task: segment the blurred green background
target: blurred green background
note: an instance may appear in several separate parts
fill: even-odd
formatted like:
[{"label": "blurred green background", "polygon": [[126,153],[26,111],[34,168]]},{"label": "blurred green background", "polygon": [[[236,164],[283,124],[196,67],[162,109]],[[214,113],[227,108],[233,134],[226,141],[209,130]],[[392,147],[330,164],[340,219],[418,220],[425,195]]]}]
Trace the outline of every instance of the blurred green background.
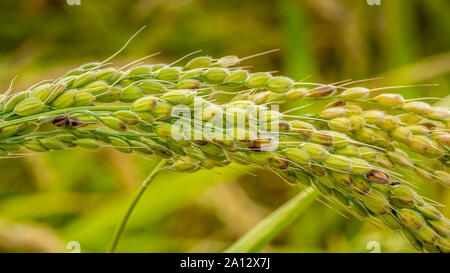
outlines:
[{"label": "blurred green background", "polygon": [[[246,61],[253,71],[276,71],[299,80],[309,76],[308,81],[326,83],[348,79],[383,78],[365,83],[369,87],[430,83],[437,83],[440,87],[420,87],[397,89],[405,98],[447,96],[450,85],[450,2],[446,0],[382,0],[379,6],[372,6],[363,0],[286,0],[272,1],[250,0],[80,0],[81,5],[69,5],[66,0],[0,0],[0,90],[6,90],[15,75],[19,75],[13,90],[18,91],[44,79],[51,79],[82,63],[105,59],[121,47],[125,41],[143,25],[148,27],[114,60],[114,64],[123,64],[153,53],[163,52],[150,60],[154,62],[171,62],[191,52],[201,49],[202,53],[217,57],[232,54],[241,57],[276,48],[281,51]],[[54,152],[0,160],[0,252],[33,251],[69,251],[67,242],[78,241],[83,252],[100,252],[106,250],[115,227],[137,188],[155,163],[151,160],[120,153],[111,149],[102,149],[98,153],[79,150]],[[257,177],[240,170],[242,166],[216,170],[221,174],[203,171],[192,174],[164,173],[158,176],[135,210],[118,247],[118,252],[220,252],[275,209],[298,192],[275,176],[260,170],[251,170]],[[379,241],[382,252],[413,252],[412,248],[393,232],[380,230],[354,218],[346,219],[318,201],[263,249],[267,252],[368,252],[366,246],[369,241]],[[423,183],[418,192],[446,205],[450,199],[450,191],[437,184]],[[442,210],[449,217],[449,207]]]}]

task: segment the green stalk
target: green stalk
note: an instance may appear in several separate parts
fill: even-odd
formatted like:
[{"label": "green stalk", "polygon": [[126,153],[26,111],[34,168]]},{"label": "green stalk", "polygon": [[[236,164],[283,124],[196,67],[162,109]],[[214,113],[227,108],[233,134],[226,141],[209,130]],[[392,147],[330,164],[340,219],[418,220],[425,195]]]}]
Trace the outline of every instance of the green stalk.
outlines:
[{"label": "green stalk", "polygon": [[100,106],[88,106],[78,107],[59,109],[41,113],[35,115],[23,117],[24,118],[19,118],[9,121],[0,124],[0,128],[2,128],[14,125],[23,123],[25,122],[37,120],[42,117],[55,115],[66,114],[69,112],[82,111],[86,110],[95,111],[110,111],[129,110],[131,106],[107,106],[104,105]]},{"label": "green stalk", "polygon": [[312,202],[319,193],[314,188],[310,187],[303,191],[274,211],[248,232],[224,251],[224,253],[252,253],[260,251],[262,248],[282,230],[288,225],[292,223]]},{"label": "green stalk", "polygon": [[108,252],[112,253],[116,251],[115,250],[121,235],[122,234],[128,220],[137,203],[138,202],[148,186],[153,180],[156,175],[164,168],[168,161],[167,159],[162,159],[153,169],[146,179],[143,182],[137,194],[132,201],[117,227],[112,239]]}]

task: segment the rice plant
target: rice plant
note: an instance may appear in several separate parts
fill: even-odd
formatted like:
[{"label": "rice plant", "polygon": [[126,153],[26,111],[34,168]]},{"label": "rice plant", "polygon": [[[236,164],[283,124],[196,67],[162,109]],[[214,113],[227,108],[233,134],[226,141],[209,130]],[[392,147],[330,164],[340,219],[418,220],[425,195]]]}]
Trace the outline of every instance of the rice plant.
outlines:
[{"label": "rice plant", "polygon": [[[449,165],[450,129],[449,108],[435,107],[421,100],[405,100],[400,94],[379,92],[396,87],[372,89],[356,86],[351,82],[328,84],[297,82],[285,76],[275,76],[268,72],[251,72],[239,66],[246,58],[227,56],[217,59],[207,56],[196,57],[186,60],[189,56],[170,64],[142,64],[143,58],[122,67],[107,66],[109,61],[88,63],[69,71],[55,81],[37,83],[25,91],[13,93],[9,90],[0,97],[0,155],[5,158],[21,155],[26,151],[43,152],[76,148],[92,149],[111,147],[123,153],[138,153],[146,157],[159,158],[160,162],[145,181],[119,225],[109,251],[114,251],[128,218],[139,199],[155,175],[162,170],[189,173],[202,169],[211,170],[239,163],[272,171],[289,184],[300,185],[310,193],[318,193],[334,207],[344,210],[358,218],[399,232],[419,251],[450,252],[450,222],[436,208],[440,204],[419,195],[414,191],[418,178],[450,185]],[[326,100],[328,104],[320,112],[303,115],[289,114],[297,108],[280,113],[278,106],[293,102],[308,104]],[[232,98],[221,102],[221,94],[228,95]]]}]

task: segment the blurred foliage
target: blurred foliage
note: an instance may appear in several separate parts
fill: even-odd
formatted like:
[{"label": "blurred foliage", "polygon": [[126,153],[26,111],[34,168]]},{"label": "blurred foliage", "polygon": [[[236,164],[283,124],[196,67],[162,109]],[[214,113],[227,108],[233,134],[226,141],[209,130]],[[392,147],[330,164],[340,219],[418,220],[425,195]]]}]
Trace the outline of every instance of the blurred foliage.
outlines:
[{"label": "blurred foliage", "polygon": [[[122,46],[125,41],[143,25],[148,26],[113,63],[123,64],[156,52],[163,53],[152,58],[151,62],[170,62],[198,49],[215,57],[233,54],[241,57],[276,48],[281,51],[244,62],[255,71],[278,71],[297,80],[309,77],[307,81],[329,83],[349,79],[357,80],[382,76],[382,78],[364,83],[370,87],[430,83],[437,83],[440,87],[421,87],[394,89],[408,98],[447,96],[450,85],[450,3],[446,0],[407,0],[381,1],[381,6],[370,6],[364,1],[342,0],[282,0],[276,1],[240,0],[81,0],[81,6],[68,5],[65,0],[1,0],[0,5],[0,88],[6,91],[14,75],[19,75],[13,90],[18,91],[44,79],[54,78],[80,63],[107,58]],[[153,166],[153,161],[104,149],[97,153],[84,151],[56,152],[0,160],[0,251],[64,251],[64,245],[70,241],[79,241],[83,252],[105,251],[114,228],[139,184]],[[223,250],[267,215],[297,193],[299,189],[287,185],[274,176],[259,170],[248,170],[243,166],[215,170],[221,174],[203,171],[193,174],[162,173],[135,209],[117,251],[136,252],[216,252]],[[301,217],[276,237],[264,250],[268,252],[368,252],[365,245],[372,240],[380,242],[382,252],[409,252],[413,250],[395,233],[378,229],[353,218],[348,219],[316,201]],[[423,183],[418,192],[443,204],[449,204],[450,192],[437,184]],[[449,208],[443,207],[444,214],[449,215]],[[297,112],[311,111],[314,106]]]}]

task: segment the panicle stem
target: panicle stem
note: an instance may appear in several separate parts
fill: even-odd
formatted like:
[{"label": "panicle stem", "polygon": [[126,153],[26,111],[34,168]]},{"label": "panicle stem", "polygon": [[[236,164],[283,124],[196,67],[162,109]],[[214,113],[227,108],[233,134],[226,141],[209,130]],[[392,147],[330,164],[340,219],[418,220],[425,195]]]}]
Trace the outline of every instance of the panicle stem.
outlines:
[{"label": "panicle stem", "polygon": [[154,179],[157,174],[165,167],[167,163],[167,159],[162,159],[152,170],[151,172],[143,182],[140,187],[139,190],[128,207],[125,213],[119,223],[116,229],[111,242],[108,252],[112,253],[115,252],[117,245],[126,225],[129,218],[136,205],[144,193],[148,186]]}]

